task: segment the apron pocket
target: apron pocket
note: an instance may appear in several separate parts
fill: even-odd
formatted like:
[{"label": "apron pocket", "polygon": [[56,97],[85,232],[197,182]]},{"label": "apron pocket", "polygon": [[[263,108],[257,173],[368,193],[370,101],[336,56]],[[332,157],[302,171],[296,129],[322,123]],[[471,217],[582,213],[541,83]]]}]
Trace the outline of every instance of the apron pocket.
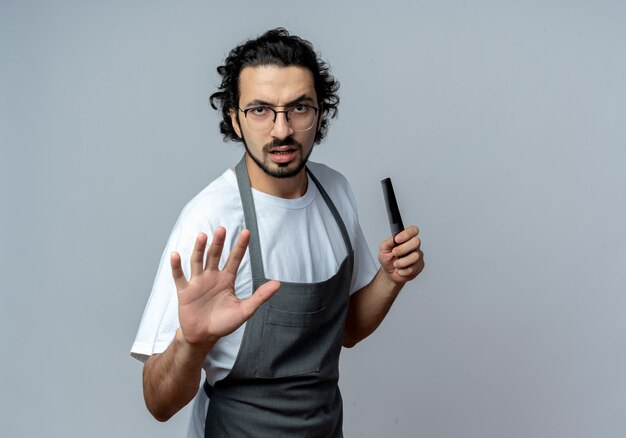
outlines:
[{"label": "apron pocket", "polygon": [[269,309],[266,323],[276,325],[298,327],[308,327],[318,325],[323,319],[323,315],[325,307],[313,312],[290,312],[270,307]]},{"label": "apron pocket", "polygon": [[327,313],[325,307],[313,312],[290,312],[269,307],[263,330],[262,353],[257,362],[257,377],[270,378],[287,377],[319,373],[322,357],[324,357],[324,347],[315,339],[319,332]]}]

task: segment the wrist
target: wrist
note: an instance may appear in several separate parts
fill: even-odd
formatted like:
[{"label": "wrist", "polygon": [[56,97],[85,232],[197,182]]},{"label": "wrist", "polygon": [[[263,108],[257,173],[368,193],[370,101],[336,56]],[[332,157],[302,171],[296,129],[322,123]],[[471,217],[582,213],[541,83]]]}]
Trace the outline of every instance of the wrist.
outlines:
[{"label": "wrist", "polygon": [[400,282],[396,281],[390,273],[382,266],[378,274],[379,280],[383,290],[388,292],[389,295],[397,296],[400,291],[406,282]]},{"label": "wrist", "polygon": [[205,356],[209,353],[217,341],[217,339],[213,340],[208,340],[205,342],[192,343],[187,340],[180,326],[176,331],[174,340],[178,347],[180,349],[185,352],[187,356],[202,358],[204,361]]}]

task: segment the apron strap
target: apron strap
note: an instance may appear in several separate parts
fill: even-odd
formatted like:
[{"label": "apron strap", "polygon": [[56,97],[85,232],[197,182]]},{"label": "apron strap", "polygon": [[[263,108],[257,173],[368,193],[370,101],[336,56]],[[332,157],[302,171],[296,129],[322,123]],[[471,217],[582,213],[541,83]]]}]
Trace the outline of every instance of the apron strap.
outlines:
[{"label": "apron strap", "polygon": [[237,165],[235,170],[244,213],[244,219],[246,227],[251,232],[251,237],[249,245],[249,250],[253,280],[265,280],[265,276],[262,259],[260,242],[255,209],[245,158],[245,153]]},{"label": "apron strap", "polygon": [[335,206],[330,197],[316,177],[313,174],[307,166],[306,171],[311,178],[315,184],[330,210],[340,230],[343,239],[346,246],[347,252],[349,255],[352,251],[352,247],[350,239],[346,227],[342,218]]}]

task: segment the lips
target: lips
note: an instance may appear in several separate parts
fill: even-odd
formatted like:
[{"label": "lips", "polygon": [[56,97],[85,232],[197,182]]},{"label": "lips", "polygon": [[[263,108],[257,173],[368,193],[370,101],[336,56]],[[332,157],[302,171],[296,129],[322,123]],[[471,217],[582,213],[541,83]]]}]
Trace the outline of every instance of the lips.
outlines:
[{"label": "lips", "polygon": [[279,163],[285,163],[290,161],[294,159],[298,149],[293,146],[281,146],[279,147],[275,147],[268,151],[269,156],[274,162]]},{"label": "lips", "polygon": [[295,146],[278,146],[280,147],[275,147],[270,149],[269,152],[272,153],[286,153],[294,151],[297,149]]}]

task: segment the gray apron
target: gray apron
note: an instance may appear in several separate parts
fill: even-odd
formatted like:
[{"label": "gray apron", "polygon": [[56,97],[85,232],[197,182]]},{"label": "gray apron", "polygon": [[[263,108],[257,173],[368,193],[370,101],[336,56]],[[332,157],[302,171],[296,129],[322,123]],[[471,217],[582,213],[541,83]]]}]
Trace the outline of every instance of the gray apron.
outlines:
[{"label": "gray apron", "polygon": [[[353,268],[353,251],[346,228],[332,201],[317,179],[307,168],[310,178],[314,182],[339,226],[348,253],[336,274],[327,280],[316,283],[301,283],[281,282],[281,288],[271,299],[264,303],[247,323],[238,355],[230,373],[212,387],[206,381],[204,387],[210,399],[205,426],[205,437],[256,437],[287,438],[299,437],[342,438],[342,400],[338,385],[338,367]],[[235,169],[243,206],[245,223],[251,234],[249,247],[254,290],[269,280],[265,278],[255,210],[244,156]]]}]

